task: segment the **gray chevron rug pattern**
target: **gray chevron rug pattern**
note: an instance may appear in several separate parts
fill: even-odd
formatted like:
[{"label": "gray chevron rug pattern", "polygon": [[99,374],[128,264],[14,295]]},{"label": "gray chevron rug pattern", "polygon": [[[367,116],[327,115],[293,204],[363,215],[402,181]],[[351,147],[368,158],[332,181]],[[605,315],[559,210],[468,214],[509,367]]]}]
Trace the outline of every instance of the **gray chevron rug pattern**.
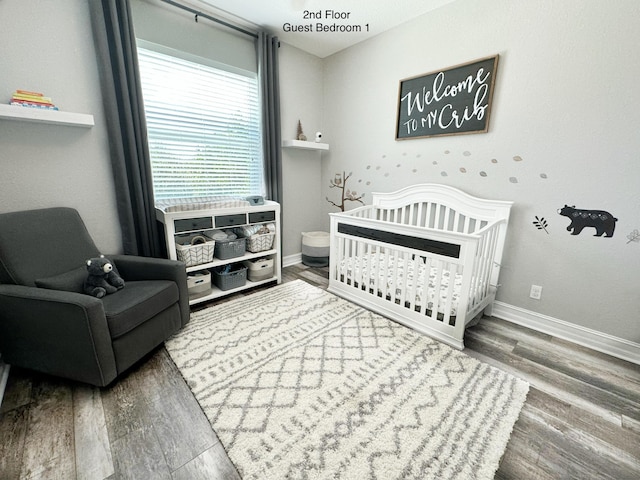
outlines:
[{"label": "gray chevron rug pattern", "polygon": [[190,387],[242,478],[260,480],[299,479],[389,480],[394,479],[493,479],[528,391],[527,383],[454,349],[298,279],[195,312],[187,326],[166,343],[167,350]]}]

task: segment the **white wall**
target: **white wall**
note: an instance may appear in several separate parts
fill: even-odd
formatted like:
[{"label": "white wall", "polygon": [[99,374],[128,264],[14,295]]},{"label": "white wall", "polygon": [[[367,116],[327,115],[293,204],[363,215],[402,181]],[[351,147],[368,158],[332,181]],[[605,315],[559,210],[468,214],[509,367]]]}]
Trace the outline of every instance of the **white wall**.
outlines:
[{"label": "white wall", "polygon": [[[283,228],[283,257],[301,253],[301,233],[324,229],[324,214],[320,207],[322,198],[321,178],[322,154],[316,151],[282,148],[284,193],[282,218]],[[310,141],[314,140],[316,131],[322,131],[323,69],[321,59],[282,42],[279,52],[279,64],[281,99],[281,126],[283,139],[295,139],[298,120],[302,123],[304,133]]]},{"label": "white wall", "polygon": [[79,211],[98,247],[105,253],[120,252],[122,248],[120,228],[115,207],[115,196],[93,39],[87,2],[80,0],[60,0],[52,3],[34,0],[2,0],[0,4],[0,103],[8,103],[16,88],[41,92],[50,97],[61,110],[93,114],[96,125],[91,129],[65,126],[36,124],[0,119],[0,208],[2,212],[57,206],[74,207]]},{"label": "white wall", "polygon": [[[629,54],[629,45],[640,45],[640,4],[635,0],[621,0],[605,5],[595,0],[515,2],[508,0],[460,0],[324,60],[324,126],[332,148],[323,164],[322,191],[330,197],[329,180],[336,172],[353,171],[350,187],[370,198],[371,191],[390,191],[413,183],[438,182],[453,185],[477,196],[515,201],[498,297],[499,301],[639,343],[640,279],[640,243],[628,241],[627,235],[640,227],[640,161],[640,118],[637,113],[640,97],[637,80],[640,76],[640,57]],[[489,133],[394,141],[399,80],[496,54],[500,55]],[[573,237],[566,230],[570,220],[555,213],[566,203],[580,208],[607,210],[619,219],[613,238],[596,238],[592,227]],[[543,286],[542,300],[533,300],[528,297],[531,283]],[[548,234],[532,225],[536,215],[549,220]],[[324,212],[337,211],[324,201]]]}]

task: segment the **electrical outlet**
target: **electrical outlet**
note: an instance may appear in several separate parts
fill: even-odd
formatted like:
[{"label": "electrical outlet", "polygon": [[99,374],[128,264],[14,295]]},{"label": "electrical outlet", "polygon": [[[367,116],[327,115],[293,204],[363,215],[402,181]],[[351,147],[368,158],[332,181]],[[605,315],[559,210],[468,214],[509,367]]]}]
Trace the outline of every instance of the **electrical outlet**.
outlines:
[{"label": "electrical outlet", "polygon": [[530,294],[530,298],[538,300],[542,299],[541,298],[542,290],[542,286],[536,285],[531,285]]}]

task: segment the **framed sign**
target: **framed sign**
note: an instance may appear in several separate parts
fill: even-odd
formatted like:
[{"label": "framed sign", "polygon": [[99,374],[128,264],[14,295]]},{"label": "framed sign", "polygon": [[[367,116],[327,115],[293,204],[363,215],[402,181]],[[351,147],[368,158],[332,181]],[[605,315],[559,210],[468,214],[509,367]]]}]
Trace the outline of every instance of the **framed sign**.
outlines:
[{"label": "framed sign", "polygon": [[486,133],[488,129],[492,98],[498,61],[497,55],[468,63],[406,79],[400,81],[398,103],[396,134],[396,140],[444,135],[450,135],[474,133]]}]

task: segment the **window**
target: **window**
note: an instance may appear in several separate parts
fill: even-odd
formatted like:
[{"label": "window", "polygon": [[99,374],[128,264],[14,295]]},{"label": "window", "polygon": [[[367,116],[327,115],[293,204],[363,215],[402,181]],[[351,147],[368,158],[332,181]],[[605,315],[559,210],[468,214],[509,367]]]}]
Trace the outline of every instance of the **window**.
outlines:
[{"label": "window", "polygon": [[153,178],[155,200],[212,196],[233,196],[264,195],[262,142],[261,135],[260,107],[257,76],[253,73],[239,72],[220,68],[203,59],[175,55],[138,46],[138,56],[146,117]]}]

